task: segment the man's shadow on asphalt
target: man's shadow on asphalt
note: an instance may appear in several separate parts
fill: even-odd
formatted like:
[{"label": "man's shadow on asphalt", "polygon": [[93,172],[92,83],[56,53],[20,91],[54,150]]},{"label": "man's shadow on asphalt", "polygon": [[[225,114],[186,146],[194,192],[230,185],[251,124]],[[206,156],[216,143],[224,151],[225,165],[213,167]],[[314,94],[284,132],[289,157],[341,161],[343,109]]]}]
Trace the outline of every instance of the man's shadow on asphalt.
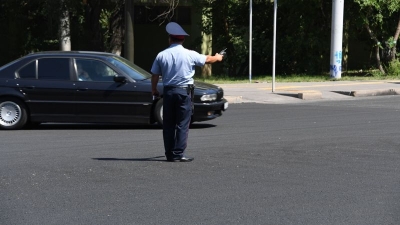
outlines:
[{"label": "man's shadow on asphalt", "polygon": [[92,158],[93,160],[106,161],[129,161],[138,162],[155,161],[164,162],[168,162],[165,158],[165,156],[155,156],[157,157],[141,158]]}]

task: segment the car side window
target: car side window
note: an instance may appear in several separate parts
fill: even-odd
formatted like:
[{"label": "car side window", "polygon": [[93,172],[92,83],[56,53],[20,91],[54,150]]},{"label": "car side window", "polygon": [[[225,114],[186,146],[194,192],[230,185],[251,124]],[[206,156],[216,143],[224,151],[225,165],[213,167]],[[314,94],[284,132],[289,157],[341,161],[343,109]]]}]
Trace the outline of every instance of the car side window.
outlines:
[{"label": "car side window", "polygon": [[70,62],[69,58],[43,58],[38,60],[38,79],[45,80],[45,79],[52,80],[70,80]]},{"label": "car side window", "polygon": [[76,63],[76,72],[77,80],[80,81],[92,81],[92,75],[93,73],[91,67],[91,60],[76,59],[75,61]]},{"label": "car side window", "polygon": [[118,74],[114,71],[114,70],[104,63],[100,61],[93,61],[93,67],[95,68],[96,74],[94,78],[94,80],[101,81],[113,81],[113,77]]},{"label": "car side window", "polygon": [[28,64],[23,67],[17,72],[19,77],[19,78],[26,79],[36,79],[36,60]]},{"label": "car side window", "polygon": [[113,82],[113,78],[117,73],[110,67],[106,64],[98,60],[78,59],[76,59],[77,72],[77,79],[81,81],[106,81]]}]

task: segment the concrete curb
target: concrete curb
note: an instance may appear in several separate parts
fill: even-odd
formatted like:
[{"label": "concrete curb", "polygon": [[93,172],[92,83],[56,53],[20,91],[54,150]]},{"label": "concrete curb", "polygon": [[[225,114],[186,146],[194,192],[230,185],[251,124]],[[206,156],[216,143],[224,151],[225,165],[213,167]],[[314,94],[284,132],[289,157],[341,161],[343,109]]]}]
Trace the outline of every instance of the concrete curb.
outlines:
[{"label": "concrete curb", "polygon": [[318,91],[304,91],[306,92],[302,92],[298,93],[298,98],[305,100],[311,100],[318,99],[322,99],[322,93]]},{"label": "concrete curb", "polygon": [[388,81],[372,81],[364,82],[360,81],[354,82],[341,81],[329,82],[308,82],[286,83],[280,83],[273,92],[270,84],[262,83],[228,84],[218,85],[224,89],[225,97],[229,103],[250,103],[273,104],[298,103],[312,101],[319,101],[328,100],[326,101],[347,100],[353,99],[356,97],[361,97],[368,96],[372,97],[377,96],[391,96],[400,95],[400,80]]},{"label": "concrete curb", "polygon": [[[301,92],[297,93],[297,98],[304,100],[311,100],[318,99],[322,99],[322,93],[319,91],[303,91],[305,92]],[[243,96],[236,96],[229,95],[223,97],[231,104],[243,103]]]},{"label": "concrete curb", "polygon": [[224,96],[224,98],[230,103],[228,104],[242,103],[243,101],[243,100],[242,96]]},{"label": "concrete curb", "polygon": [[351,96],[358,97],[378,96],[387,95],[399,95],[399,92],[394,89],[382,89],[380,90],[364,90],[352,91],[350,94]]},{"label": "concrete curb", "polygon": [[[293,95],[300,99],[305,100],[309,100],[322,99],[322,93],[319,91],[305,91],[301,92],[294,94]],[[224,96],[225,99],[231,104],[244,103],[243,96]]]}]

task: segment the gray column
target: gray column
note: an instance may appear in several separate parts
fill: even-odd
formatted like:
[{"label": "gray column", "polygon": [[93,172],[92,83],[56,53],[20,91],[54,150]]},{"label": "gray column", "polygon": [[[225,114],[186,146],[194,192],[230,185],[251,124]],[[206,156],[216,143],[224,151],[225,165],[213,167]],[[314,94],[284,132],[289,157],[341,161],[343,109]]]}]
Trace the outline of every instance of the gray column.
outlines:
[{"label": "gray column", "polygon": [[336,79],[341,79],[342,63],[342,52],[343,30],[343,24],[344,4],[344,0],[333,0],[332,13],[332,21],[331,40],[331,44],[330,67],[330,77]]}]

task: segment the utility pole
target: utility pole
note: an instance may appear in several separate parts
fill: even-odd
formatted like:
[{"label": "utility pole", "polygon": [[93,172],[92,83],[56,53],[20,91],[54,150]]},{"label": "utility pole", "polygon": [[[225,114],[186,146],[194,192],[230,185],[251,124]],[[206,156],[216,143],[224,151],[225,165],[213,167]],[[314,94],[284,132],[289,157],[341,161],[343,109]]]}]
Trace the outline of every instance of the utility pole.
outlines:
[{"label": "utility pole", "polygon": [[277,16],[278,0],[274,0],[274,20],[273,37],[273,63],[272,80],[272,92],[275,92],[275,82],[276,64],[276,32],[277,20]]},{"label": "utility pole", "polygon": [[249,28],[249,81],[251,84],[252,78],[252,0],[250,0],[249,9],[250,12],[250,16],[249,21],[250,19]]},{"label": "utility pole", "polygon": [[331,44],[330,67],[330,77],[336,79],[341,79],[342,63],[342,50],[343,32],[343,28],[344,6],[344,0],[333,0],[332,7],[332,21],[331,40]]}]

